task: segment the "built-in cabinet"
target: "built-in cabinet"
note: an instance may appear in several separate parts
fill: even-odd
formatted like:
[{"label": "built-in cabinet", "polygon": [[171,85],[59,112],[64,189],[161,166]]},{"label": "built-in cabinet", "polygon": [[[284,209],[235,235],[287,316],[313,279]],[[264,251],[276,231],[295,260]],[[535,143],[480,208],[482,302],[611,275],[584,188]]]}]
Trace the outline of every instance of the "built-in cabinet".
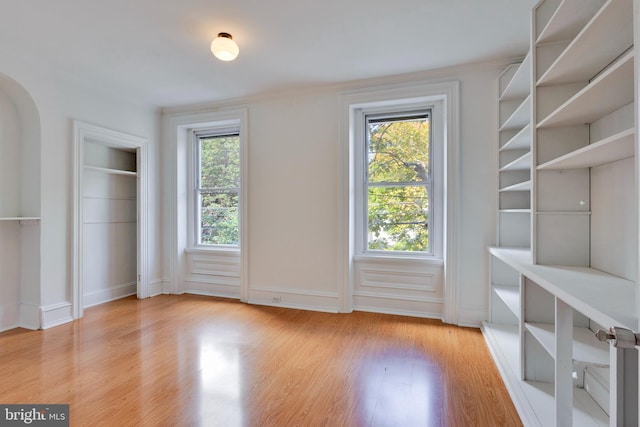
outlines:
[{"label": "built-in cabinet", "polygon": [[87,307],[137,293],[137,159],[135,150],[116,148],[100,143],[85,142],[83,147],[82,228],[83,269],[82,273],[83,293],[83,307]]},{"label": "built-in cabinet", "polygon": [[483,327],[487,343],[525,425],[587,426],[591,425],[638,426],[638,357],[636,349],[622,349],[596,338],[595,331],[615,326],[638,331],[638,224],[636,91],[635,87],[634,0],[541,0],[532,11],[531,46],[523,62],[508,67],[498,79],[498,202],[496,247],[490,247],[490,313]]}]

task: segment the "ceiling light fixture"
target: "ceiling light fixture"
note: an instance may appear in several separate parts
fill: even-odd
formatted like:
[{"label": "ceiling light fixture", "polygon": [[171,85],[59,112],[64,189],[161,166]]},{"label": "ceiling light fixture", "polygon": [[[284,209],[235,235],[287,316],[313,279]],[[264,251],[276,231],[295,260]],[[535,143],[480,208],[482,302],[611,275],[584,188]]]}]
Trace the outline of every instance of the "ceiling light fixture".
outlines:
[{"label": "ceiling light fixture", "polygon": [[214,55],[219,59],[223,61],[231,61],[235,59],[238,55],[239,51],[238,45],[232,40],[232,36],[228,33],[222,32],[211,42],[211,50]]}]

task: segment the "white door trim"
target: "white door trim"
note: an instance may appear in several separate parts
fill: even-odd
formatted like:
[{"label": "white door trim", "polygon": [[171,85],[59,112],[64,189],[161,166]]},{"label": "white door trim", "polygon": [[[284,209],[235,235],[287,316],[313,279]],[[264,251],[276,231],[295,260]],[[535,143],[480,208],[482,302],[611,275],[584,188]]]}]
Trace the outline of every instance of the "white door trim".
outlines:
[{"label": "white door trim", "polygon": [[114,148],[135,149],[137,157],[137,298],[145,298],[149,296],[149,230],[148,226],[149,206],[148,178],[149,172],[148,145],[148,139],[108,129],[98,126],[73,120],[74,148],[74,211],[73,226],[74,234],[73,257],[73,283],[72,302],[73,318],[77,319],[83,317],[83,226],[83,188],[84,144],[88,141]]}]

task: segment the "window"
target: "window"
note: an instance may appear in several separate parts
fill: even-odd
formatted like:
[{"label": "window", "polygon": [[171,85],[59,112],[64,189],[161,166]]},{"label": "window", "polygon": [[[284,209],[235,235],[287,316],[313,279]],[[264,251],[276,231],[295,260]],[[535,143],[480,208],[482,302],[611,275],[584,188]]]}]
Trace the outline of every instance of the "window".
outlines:
[{"label": "window", "polygon": [[430,199],[432,180],[430,160],[430,111],[421,111],[396,114],[369,114],[365,116],[366,184],[367,250],[401,251],[431,253],[429,234],[431,226],[431,208]]},{"label": "window", "polygon": [[196,243],[200,245],[226,245],[239,246],[240,172],[240,136],[238,128],[213,128],[194,132],[195,160],[195,187]]},{"label": "window", "polygon": [[411,103],[390,102],[357,108],[354,115],[355,225],[356,250],[358,254],[377,256],[399,256],[442,257],[443,179],[443,162],[442,101]]}]

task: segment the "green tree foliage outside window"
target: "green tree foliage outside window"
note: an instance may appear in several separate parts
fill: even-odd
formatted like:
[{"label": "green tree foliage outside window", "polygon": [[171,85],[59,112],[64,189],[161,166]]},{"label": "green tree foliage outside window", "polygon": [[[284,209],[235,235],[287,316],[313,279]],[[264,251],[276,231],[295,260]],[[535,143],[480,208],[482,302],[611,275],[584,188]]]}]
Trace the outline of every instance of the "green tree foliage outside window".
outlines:
[{"label": "green tree foliage outside window", "polygon": [[367,208],[368,230],[368,250],[430,252],[429,241],[429,231],[431,174],[429,158],[430,126],[429,116],[422,113],[422,117],[384,118],[367,119],[367,183],[368,193]]},{"label": "green tree foliage outside window", "polygon": [[210,136],[202,136],[198,137],[199,145],[199,157],[200,171],[198,179],[200,234],[199,243],[207,245],[239,245],[239,230],[238,226],[239,216],[240,164],[240,139],[238,134],[232,135]]}]

